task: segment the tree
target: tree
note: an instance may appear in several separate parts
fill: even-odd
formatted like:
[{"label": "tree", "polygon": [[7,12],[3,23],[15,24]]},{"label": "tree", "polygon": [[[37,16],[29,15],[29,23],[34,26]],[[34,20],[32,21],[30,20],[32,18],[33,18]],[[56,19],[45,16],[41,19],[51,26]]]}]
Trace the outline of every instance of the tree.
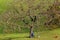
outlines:
[{"label": "tree", "polygon": [[[49,9],[48,8],[46,13],[48,18],[47,17],[48,21],[45,24],[47,24],[48,26],[50,26],[49,28],[56,28],[56,26],[59,26],[60,25],[60,21],[59,20],[60,20],[59,16],[60,17],[60,8],[59,7],[60,6],[60,2],[58,0],[55,0],[54,4],[52,6],[49,6]],[[53,26],[54,24],[55,26]],[[52,25],[52,26],[51,26]]]}]

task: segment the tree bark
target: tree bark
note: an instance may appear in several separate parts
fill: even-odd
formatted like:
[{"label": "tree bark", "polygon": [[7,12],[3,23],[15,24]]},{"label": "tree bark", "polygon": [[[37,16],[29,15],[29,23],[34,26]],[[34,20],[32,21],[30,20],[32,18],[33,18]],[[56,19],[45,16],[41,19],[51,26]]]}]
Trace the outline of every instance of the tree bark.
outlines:
[{"label": "tree bark", "polygon": [[30,38],[33,38],[34,37],[33,26],[30,26]]}]

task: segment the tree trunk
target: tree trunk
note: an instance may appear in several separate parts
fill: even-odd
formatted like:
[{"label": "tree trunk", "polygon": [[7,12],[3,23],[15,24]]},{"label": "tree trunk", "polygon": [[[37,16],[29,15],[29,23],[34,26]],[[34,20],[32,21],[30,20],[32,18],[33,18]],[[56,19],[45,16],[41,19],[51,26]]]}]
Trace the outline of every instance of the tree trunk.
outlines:
[{"label": "tree trunk", "polygon": [[30,26],[30,38],[33,38],[34,37],[33,26]]}]

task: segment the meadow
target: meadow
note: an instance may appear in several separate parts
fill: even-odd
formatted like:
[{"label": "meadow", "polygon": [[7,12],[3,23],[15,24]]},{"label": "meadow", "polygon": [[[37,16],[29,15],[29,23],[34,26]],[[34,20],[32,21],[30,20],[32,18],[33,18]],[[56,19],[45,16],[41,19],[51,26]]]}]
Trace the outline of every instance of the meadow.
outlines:
[{"label": "meadow", "polygon": [[29,38],[29,33],[19,33],[7,34],[0,34],[0,40],[60,40],[60,29],[58,28],[59,29],[50,30],[52,31],[48,31],[38,32],[40,33],[36,32],[35,33],[35,37],[33,38]]}]

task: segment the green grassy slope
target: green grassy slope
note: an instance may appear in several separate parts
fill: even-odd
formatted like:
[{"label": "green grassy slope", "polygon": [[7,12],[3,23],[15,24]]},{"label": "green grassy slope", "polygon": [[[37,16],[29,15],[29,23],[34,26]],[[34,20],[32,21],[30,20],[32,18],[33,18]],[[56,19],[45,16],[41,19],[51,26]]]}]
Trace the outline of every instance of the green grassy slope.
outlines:
[{"label": "green grassy slope", "polygon": [[[29,33],[24,33],[20,34],[22,33],[18,34],[0,34],[0,40],[10,40],[8,39],[17,40],[59,40],[60,38],[60,29],[56,29],[54,30],[48,31],[38,32],[40,33],[35,33],[35,38],[27,38],[29,35]],[[40,37],[39,38],[39,36],[40,36]],[[56,36],[57,36],[57,37],[56,38]]]}]

